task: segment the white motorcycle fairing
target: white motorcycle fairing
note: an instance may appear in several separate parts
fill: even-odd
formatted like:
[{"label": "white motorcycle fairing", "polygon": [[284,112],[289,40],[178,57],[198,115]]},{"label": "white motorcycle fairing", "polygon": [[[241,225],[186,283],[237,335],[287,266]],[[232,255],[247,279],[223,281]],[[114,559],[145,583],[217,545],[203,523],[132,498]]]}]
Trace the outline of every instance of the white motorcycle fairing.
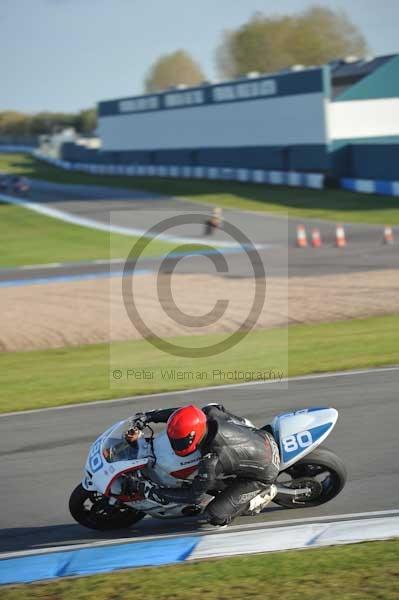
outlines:
[{"label": "white motorcycle fairing", "polygon": [[[165,431],[161,432],[151,441],[141,436],[133,449],[124,441],[124,435],[131,425],[130,420],[124,420],[114,425],[98,438],[91,447],[85,466],[85,474],[82,481],[82,486],[89,491],[96,491],[110,498],[121,495],[122,476],[127,473],[137,471],[143,472],[149,479],[162,486],[181,487],[187,479],[192,478],[197,470],[200,457],[200,453],[196,452],[187,457],[178,457],[174,452]],[[160,517],[181,515],[182,505],[168,505],[167,510],[152,500],[139,498],[135,500],[125,498],[125,504],[137,510],[142,510]],[[111,451],[115,454],[113,458]]]},{"label": "white motorcycle fairing", "polygon": [[318,447],[331,432],[337,422],[338,416],[338,412],[332,408],[309,408],[290,413],[286,413],[275,417],[271,425],[275,438],[279,445],[280,451],[280,471],[283,471]]}]

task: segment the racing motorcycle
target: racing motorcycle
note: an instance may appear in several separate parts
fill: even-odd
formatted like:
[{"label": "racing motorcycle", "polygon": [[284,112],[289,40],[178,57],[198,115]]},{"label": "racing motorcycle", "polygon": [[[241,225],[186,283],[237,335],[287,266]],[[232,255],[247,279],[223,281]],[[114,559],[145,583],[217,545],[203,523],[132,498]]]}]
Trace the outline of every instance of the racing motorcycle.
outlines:
[{"label": "racing motorcycle", "polygon": [[[145,478],[163,487],[186,487],[195,476],[201,456],[198,451],[186,457],[177,457],[171,446],[165,430],[156,433],[147,423],[137,430],[137,420],[134,416],[115,424],[102,434],[91,446],[85,466],[83,480],[72,492],[69,502],[70,513],[77,522],[86,527],[103,531],[130,527],[148,515],[155,518],[173,518],[200,515],[217,492],[210,489],[197,505],[161,504],[151,499],[144,498],[137,494],[125,495],[125,477]],[[314,507],[328,502],[340,493],[346,483],[346,470],[342,460],[331,451],[320,446],[335,426],[339,414],[334,408],[309,408],[276,416],[271,423],[260,429],[272,434],[279,445],[281,462],[279,475],[276,481],[277,493],[272,502],[287,508]],[[258,514],[269,502],[261,494],[250,501],[247,514]],[[126,432],[133,429],[138,432],[136,441],[133,445],[126,438]],[[249,420],[245,420],[247,427],[255,427]]]}]

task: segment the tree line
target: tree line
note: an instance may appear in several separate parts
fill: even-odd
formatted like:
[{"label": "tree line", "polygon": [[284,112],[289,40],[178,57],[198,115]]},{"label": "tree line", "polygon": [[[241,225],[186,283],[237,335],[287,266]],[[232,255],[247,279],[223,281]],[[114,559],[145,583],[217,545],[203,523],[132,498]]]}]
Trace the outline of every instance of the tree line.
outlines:
[{"label": "tree line", "polygon": [[73,127],[78,132],[82,134],[90,134],[95,130],[97,122],[97,117],[96,108],[83,110],[77,113],[61,113],[43,112],[32,115],[14,111],[8,111],[0,112],[0,136],[9,136],[32,137],[42,134],[48,134],[55,133],[69,127]]},{"label": "tree line", "polygon": [[[251,72],[267,73],[283,69],[298,64],[305,66],[320,66],[332,60],[350,56],[364,57],[370,50],[364,35],[343,11],[335,10],[319,5],[315,5],[302,12],[292,15],[270,16],[263,13],[255,13],[251,19],[235,30],[228,30],[223,33],[221,41],[215,52],[215,60],[218,73],[222,79],[230,79],[242,77]],[[144,86],[147,93],[158,92],[181,84],[190,86],[203,83],[206,78],[200,64],[186,51],[181,49],[170,54],[162,55],[150,68],[145,79]]]}]

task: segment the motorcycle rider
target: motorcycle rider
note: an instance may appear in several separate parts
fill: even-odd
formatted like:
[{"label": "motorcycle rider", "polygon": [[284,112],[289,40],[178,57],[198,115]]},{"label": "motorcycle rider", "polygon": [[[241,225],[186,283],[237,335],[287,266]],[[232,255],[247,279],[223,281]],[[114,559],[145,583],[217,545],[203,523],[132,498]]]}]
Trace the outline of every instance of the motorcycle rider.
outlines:
[{"label": "motorcycle rider", "polygon": [[[280,457],[277,445],[271,433],[248,426],[249,422],[226,411],[223,406],[212,404],[200,409],[192,404],[178,409],[174,408],[149,411],[136,416],[136,425],[142,428],[148,423],[167,423],[167,434],[171,445],[177,456],[185,457],[197,451],[201,453],[197,474],[189,487],[175,488],[162,487],[147,480],[137,480],[127,477],[125,484],[126,493],[138,493],[144,497],[162,503],[177,503],[196,505],[207,491],[216,496],[206,507],[206,519],[213,525],[223,526],[229,523],[237,516],[255,508],[250,502],[261,493],[262,499],[261,508],[271,501],[276,494],[276,488],[273,484],[279,472]],[[126,440],[132,444],[135,440],[134,429],[126,433]]]}]

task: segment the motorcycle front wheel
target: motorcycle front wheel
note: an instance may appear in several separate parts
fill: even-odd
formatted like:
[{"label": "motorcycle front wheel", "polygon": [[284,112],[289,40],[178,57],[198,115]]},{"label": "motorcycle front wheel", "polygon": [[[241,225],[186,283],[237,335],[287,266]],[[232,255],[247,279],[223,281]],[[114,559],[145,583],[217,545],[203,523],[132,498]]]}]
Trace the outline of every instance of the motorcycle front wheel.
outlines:
[{"label": "motorcycle front wheel", "polygon": [[325,448],[318,448],[284,471],[280,473],[276,483],[280,484],[292,489],[310,488],[311,492],[307,495],[300,495],[295,497],[282,494],[278,494],[273,501],[279,505],[288,508],[315,507],[330,501],[341,492],[346,482],[347,474],[345,466],[341,459],[333,452]]},{"label": "motorcycle front wheel", "polygon": [[141,520],[146,514],[123,505],[109,505],[107,498],[98,492],[93,492],[86,490],[80,483],[72,493],[69,500],[69,509],[72,516],[78,523],[88,528],[102,531],[106,531],[127,528]]}]

